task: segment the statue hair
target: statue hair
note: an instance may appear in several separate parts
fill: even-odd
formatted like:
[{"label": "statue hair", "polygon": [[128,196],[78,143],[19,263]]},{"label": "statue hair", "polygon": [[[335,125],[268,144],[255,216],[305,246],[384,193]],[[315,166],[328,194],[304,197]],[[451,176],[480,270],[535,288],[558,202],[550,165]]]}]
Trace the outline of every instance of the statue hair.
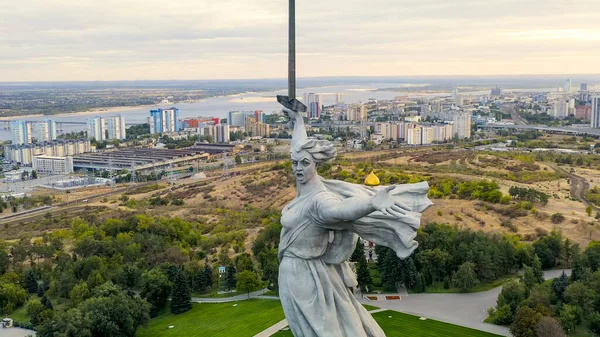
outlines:
[{"label": "statue hair", "polygon": [[330,141],[325,140],[321,140],[314,138],[307,138],[294,146],[293,152],[299,152],[303,150],[307,151],[313,158],[317,164],[327,163],[333,160],[336,156],[337,152],[333,145]]}]

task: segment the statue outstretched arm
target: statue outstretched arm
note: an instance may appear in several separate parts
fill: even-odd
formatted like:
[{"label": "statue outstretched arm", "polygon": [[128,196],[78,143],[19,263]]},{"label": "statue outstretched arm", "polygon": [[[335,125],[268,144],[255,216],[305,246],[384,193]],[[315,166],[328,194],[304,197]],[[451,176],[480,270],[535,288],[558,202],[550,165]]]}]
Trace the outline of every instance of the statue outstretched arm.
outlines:
[{"label": "statue outstretched arm", "polygon": [[[381,189],[372,197],[353,197],[340,200],[336,198],[324,198],[317,201],[317,212],[320,223],[326,226],[328,224],[338,224],[341,222],[355,221],[376,211],[382,212],[382,216],[399,218],[405,215],[409,210],[390,196],[389,192],[397,186],[393,185]],[[317,199],[321,196],[317,195]]]}]

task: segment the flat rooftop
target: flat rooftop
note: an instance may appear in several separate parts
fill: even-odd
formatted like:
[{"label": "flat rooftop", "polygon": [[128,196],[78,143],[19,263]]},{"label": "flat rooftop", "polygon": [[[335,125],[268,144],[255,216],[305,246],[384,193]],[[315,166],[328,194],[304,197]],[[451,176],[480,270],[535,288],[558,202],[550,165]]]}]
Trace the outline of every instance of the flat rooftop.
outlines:
[{"label": "flat rooftop", "polygon": [[73,156],[74,168],[106,168],[111,167],[117,169],[123,168],[134,169],[142,169],[188,161],[207,159],[208,155],[204,150],[191,148],[181,149],[157,149],[136,148],[132,149],[119,149],[111,151],[106,151],[94,153],[86,153]]}]

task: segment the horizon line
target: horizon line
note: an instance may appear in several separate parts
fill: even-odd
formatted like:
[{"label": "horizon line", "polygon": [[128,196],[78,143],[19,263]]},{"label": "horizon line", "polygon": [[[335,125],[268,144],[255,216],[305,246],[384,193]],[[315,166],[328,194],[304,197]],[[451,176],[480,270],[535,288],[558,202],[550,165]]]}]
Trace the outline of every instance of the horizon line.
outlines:
[{"label": "horizon line", "polygon": [[[413,78],[449,78],[456,77],[475,78],[479,77],[483,78],[490,77],[548,77],[561,76],[565,77],[572,76],[600,76],[600,73],[566,73],[562,74],[558,73],[549,73],[547,74],[498,74],[476,75],[462,75],[458,74],[452,75],[367,75],[344,75],[338,76],[334,75],[326,76],[315,76],[297,77],[298,80],[305,79],[332,79],[337,78],[341,79],[346,78]],[[58,83],[81,82],[132,82],[169,81],[173,82],[178,81],[243,81],[270,80],[276,80],[287,81],[286,77],[278,77],[276,78],[270,77],[268,78],[222,78],[200,79],[124,79],[102,80],[52,80],[0,81],[0,83]]]}]

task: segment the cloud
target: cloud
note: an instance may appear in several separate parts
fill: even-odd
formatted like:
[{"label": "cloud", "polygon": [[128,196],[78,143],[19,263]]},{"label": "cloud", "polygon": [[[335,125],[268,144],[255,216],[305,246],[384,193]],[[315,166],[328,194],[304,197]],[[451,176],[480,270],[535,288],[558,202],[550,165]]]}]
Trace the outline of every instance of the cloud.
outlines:
[{"label": "cloud", "polygon": [[[16,6],[0,6],[0,44],[3,48],[0,69],[3,80],[73,80],[164,79],[253,78],[286,76],[287,31],[287,0],[222,0],[218,1],[196,0],[161,1],[155,0],[100,0],[28,0]],[[303,0],[297,2],[298,76],[363,75],[415,75],[561,73],[600,73],[600,21],[600,10],[594,0],[579,0],[576,4],[559,0],[508,0],[484,1],[460,0]]]}]

